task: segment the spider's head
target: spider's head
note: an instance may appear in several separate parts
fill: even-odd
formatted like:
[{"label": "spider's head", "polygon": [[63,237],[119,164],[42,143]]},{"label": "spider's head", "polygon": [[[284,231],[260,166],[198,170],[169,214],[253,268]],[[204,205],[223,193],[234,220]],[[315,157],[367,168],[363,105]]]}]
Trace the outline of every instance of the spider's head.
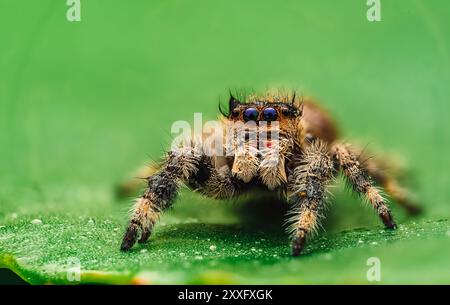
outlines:
[{"label": "spider's head", "polygon": [[294,93],[292,96],[283,96],[281,97],[269,95],[264,97],[254,96],[249,97],[246,101],[242,102],[240,101],[230,94],[228,106],[229,107],[228,112],[220,111],[227,119],[234,122],[239,121],[246,122],[253,121],[257,123],[264,121],[268,123],[275,121],[278,121],[282,126],[284,122],[286,122],[298,119],[302,116],[303,105],[296,97]]}]

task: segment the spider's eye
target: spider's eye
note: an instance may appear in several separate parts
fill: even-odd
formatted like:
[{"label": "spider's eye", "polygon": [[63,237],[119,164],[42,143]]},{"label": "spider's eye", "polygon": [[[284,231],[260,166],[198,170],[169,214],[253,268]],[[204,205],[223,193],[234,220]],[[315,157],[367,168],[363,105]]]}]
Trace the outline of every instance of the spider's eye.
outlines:
[{"label": "spider's eye", "polygon": [[243,116],[245,121],[256,121],[258,118],[259,114],[257,109],[253,108],[247,108],[244,112]]},{"label": "spider's eye", "polygon": [[239,115],[239,111],[235,109],[231,112],[231,116],[234,118],[238,117]]},{"label": "spider's eye", "polygon": [[290,109],[288,108],[283,108],[282,111],[283,115],[288,117],[291,116],[292,113]]},{"label": "spider's eye", "polygon": [[271,108],[268,108],[264,109],[263,114],[265,122],[266,121],[275,121],[277,118],[277,111],[273,108],[269,107]]}]

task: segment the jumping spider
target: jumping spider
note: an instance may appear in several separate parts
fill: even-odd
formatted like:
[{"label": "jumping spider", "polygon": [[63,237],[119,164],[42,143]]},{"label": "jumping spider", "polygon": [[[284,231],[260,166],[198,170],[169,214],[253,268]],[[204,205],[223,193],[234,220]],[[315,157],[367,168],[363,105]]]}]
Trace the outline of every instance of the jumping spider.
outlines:
[{"label": "jumping spider", "polygon": [[294,94],[268,94],[261,96],[248,96],[243,103],[230,94],[228,112],[222,112],[222,124],[241,122],[244,123],[253,122],[257,129],[263,125],[270,129],[276,129],[279,138],[275,145],[270,137],[262,144],[257,141],[252,144],[248,137],[244,137],[243,146],[235,151],[233,156],[207,155],[192,143],[169,152],[159,170],[147,178],[148,185],[141,197],[136,200],[131,219],[122,242],[121,251],[129,250],[139,238],[140,244],[147,241],[161,213],[172,205],[182,183],[209,197],[225,199],[238,196],[254,185],[282,194],[291,206],[288,222],[292,240],[292,255],[297,256],[301,253],[307,238],[318,226],[326,205],[327,189],[340,171],[353,191],[368,201],[388,229],[395,229],[396,226],[387,203],[379,188],[381,187],[400,205],[412,214],[419,210],[407,196],[407,191],[400,186],[396,178],[387,172],[379,160],[371,159],[361,161],[362,150],[339,141],[335,125],[329,115],[316,104],[311,101],[298,99]]}]

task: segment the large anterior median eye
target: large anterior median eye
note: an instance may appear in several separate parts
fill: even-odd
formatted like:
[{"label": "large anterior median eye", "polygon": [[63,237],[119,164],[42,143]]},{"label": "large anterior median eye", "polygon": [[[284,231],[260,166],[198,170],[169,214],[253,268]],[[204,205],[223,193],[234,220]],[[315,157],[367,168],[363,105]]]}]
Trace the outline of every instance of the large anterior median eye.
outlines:
[{"label": "large anterior median eye", "polygon": [[277,111],[273,108],[270,107],[265,109],[264,108],[263,115],[265,121],[275,121],[277,118]]},{"label": "large anterior median eye", "polygon": [[245,121],[256,121],[258,118],[259,114],[257,109],[253,108],[247,108],[244,112],[243,117]]}]

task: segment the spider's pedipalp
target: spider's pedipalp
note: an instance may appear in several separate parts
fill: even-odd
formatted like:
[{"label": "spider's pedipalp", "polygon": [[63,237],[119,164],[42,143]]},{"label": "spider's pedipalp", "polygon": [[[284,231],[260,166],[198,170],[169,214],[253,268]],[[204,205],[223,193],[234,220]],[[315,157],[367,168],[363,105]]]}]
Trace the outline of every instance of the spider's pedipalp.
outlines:
[{"label": "spider's pedipalp", "polygon": [[286,159],[290,157],[290,152],[294,146],[293,141],[289,139],[283,138],[274,146],[261,149],[261,161],[259,165],[259,173],[262,183],[267,186],[269,190],[274,190],[278,187],[287,183],[287,176],[285,167]]},{"label": "spider's pedipalp", "polygon": [[231,170],[233,175],[237,177],[246,183],[250,182],[257,175],[259,166],[260,164],[260,160],[258,156],[259,152],[256,148],[253,147],[251,143],[245,143],[243,148],[237,149],[235,153],[233,165]]}]

